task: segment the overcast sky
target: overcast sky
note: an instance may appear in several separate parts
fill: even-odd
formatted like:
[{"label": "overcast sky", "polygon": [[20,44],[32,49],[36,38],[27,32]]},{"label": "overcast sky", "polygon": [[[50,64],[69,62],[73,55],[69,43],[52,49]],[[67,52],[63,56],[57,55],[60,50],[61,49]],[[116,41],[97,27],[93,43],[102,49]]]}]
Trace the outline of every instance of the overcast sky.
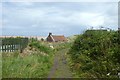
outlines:
[{"label": "overcast sky", "polygon": [[97,29],[98,28],[101,26],[102,26],[116,30],[117,30],[118,26],[118,3],[116,2],[3,2],[2,5],[2,20],[3,26],[1,27],[2,31],[2,35],[15,35],[34,36],[47,36],[49,32],[52,32],[54,34],[59,34],[63,35],[68,36],[81,33],[85,30],[91,28],[92,26]]}]

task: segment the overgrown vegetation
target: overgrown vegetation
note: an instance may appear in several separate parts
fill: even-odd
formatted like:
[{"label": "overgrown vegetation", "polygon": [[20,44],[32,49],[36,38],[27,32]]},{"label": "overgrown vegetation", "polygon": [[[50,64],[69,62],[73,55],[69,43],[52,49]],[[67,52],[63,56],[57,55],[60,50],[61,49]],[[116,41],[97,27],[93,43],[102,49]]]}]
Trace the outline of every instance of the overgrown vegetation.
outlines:
[{"label": "overgrown vegetation", "polygon": [[[63,52],[61,53],[66,53],[68,49],[69,50],[68,54],[70,58],[66,58],[69,59],[69,63],[71,68],[75,74],[76,77],[85,78],[118,78],[118,73],[120,73],[120,49],[119,51],[120,45],[120,34],[116,31],[94,30],[88,30],[83,34],[78,36],[74,42],[72,41],[74,40],[67,42],[63,43],[61,42],[57,43],[53,43],[47,44],[49,43],[42,41],[44,42],[37,41],[37,39],[31,39],[28,46],[29,46],[29,49],[34,51],[35,50],[36,52],[26,56],[20,56],[22,55],[18,52],[10,53],[2,53],[2,77],[5,78],[34,78],[47,77],[53,62],[53,57],[55,52],[62,50]],[[55,48],[51,48],[49,47],[50,45],[54,47]],[[42,53],[46,54],[47,55],[43,55]],[[66,56],[66,55],[67,54],[63,55]]]},{"label": "overgrown vegetation", "polygon": [[68,53],[70,56],[70,62],[71,68],[75,74],[76,75],[79,77],[90,78],[118,78],[118,74],[120,71],[120,40],[118,36],[118,32],[116,31],[112,31],[96,30],[88,30],[82,35],[78,36],[78,37],[74,42],[74,43],[70,49]]},{"label": "overgrown vegetation", "polygon": [[41,51],[41,52],[45,52],[47,55],[49,53],[50,54],[53,50],[49,47],[42,44],[38,41],[32,41],[32,43],[31,41],[29,45],[31,48],[35,48]]},{"label": "overgrown vegetation", "polygon": [[39,42],[37,40],[31,41],[30,40],[29,46],[32,48],[34,48],[40,51],[45,53],[46,54],[48,55],[43,55],[39,53],[35,54],[37,53],[33,54],[35,53],[25,56],[21,56],[21,53],[17,52],[11,53],[2,53],[2,77],[5,78],[34,78],[47,77],[48,74],[52,65],[54,51],[48,47],[44,46],[46,45],[41,45],[40,42]]}]

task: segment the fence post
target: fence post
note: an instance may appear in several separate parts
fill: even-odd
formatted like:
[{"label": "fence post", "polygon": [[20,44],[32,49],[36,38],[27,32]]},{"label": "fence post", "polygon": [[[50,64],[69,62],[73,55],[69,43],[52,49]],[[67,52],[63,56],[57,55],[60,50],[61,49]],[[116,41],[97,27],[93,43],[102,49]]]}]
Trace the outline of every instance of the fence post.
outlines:
[{"label": "fence post", "polygon": [[27,47],[28,42],[28,38],[2,38],[1,41],[2,39],[2,44],[0,46],[0,51],[3,52],[1,51],[6,52],[12,52],[16,50],[20,50],[20,53],[22,53],[24,48]]}]

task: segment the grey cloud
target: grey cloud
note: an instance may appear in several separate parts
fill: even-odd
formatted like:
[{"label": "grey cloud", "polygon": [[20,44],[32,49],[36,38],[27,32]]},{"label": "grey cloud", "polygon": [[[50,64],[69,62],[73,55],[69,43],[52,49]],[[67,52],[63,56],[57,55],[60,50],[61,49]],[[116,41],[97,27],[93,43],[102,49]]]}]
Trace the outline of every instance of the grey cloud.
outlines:
[{"label": "grey cloud", "polygon": [[[114,29],[116,29],[112,27],[116,27],[117,21],[117,3],[74,3],[53,3],[49,2],[51,3],[33,3],[29,4],[25,3],[4,3],[3,9],[4,7],[3,14],[3,20],[5,20],[3,30],[4,28],[4,34],[8,34],[8,31],[11,32],[10,34],[15,34],[34,35],[44,35],[48,33],[48,32],[52,32],[61,34],[64,33],[65,35],[69,35],[82,33],[82,32],[93,24],[97,26],[97,27],[100,25],[107,26]],[[12,29],[16,31],[12,33]],[[22,32],[18,31],[21,30]],[[17,5],[18,4],[20,5]]]}]

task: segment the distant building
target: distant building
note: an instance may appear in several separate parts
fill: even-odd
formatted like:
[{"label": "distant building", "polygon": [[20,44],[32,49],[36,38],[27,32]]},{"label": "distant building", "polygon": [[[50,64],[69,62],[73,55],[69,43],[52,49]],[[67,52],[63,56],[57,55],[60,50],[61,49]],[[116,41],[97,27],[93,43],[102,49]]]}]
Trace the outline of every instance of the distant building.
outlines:
[{"label": "distant building", "polygon": [[63,36],[65,35],[52,35],[52,33],[49,33],[48,38],[47,36],[47,41],[50,42],[66,42],[68,40]]}]

